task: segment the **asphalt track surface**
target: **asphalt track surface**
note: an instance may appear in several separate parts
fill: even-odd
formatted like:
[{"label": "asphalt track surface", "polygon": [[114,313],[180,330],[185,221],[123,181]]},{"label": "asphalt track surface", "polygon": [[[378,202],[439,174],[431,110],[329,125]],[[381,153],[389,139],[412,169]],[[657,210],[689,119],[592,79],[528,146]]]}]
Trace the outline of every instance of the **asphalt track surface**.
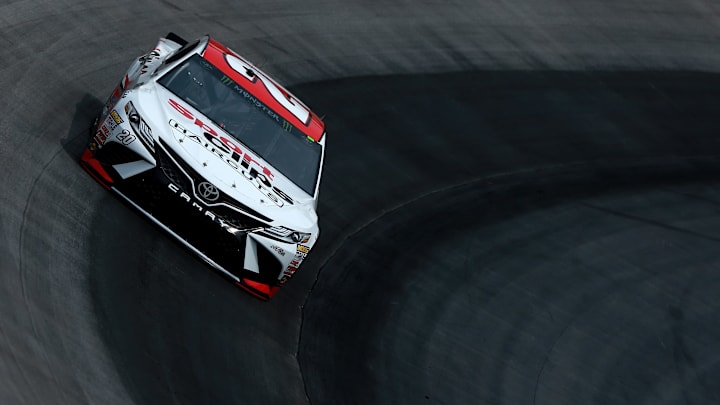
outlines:
[{"label": "asphalt track surface", "polygon": [[[720,137],[720,51],[720,6],[709,0],[612,1],[548,0],[425,2],[219,1],[104,2],[73,0],[2,1],[0,7],[0,404],[314,403],[407,404],[720,404]],[[129,63],[169,30],[191,38],[208,32],[262,66],[327,119],[327,161],[319,208],[322,234],[318,245],[294,279],[269,303],[260,302],[236,288],[91,180],[77,164],[92,118]]]}]

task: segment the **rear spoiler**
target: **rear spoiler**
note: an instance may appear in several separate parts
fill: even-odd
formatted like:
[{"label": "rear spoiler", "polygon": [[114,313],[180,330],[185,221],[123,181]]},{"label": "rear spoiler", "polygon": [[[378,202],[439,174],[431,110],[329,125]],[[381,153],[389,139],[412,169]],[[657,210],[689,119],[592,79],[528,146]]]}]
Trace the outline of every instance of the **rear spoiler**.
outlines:
[{"label": "rear spoiler", "polygon": [[181,47],[189,43],[188,42],[188,41],[173,32],[169,32],[165,37],[165,38],[174,42],[180,45]]}]

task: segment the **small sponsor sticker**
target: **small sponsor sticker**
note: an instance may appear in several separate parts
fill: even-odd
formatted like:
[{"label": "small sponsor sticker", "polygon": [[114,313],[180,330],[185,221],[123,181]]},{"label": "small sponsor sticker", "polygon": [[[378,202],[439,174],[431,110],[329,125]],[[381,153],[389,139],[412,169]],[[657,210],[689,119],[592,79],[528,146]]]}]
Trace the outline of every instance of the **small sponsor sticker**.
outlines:
[{"label": "small sponsor sticker", "polygon": [[112,120],[108,114],[108,117],[107,117],[104,125],[106,125],[109,127],[110,131],[114,131],[118,126],[118,125],[113,119]]},{"label": "small sponsor sticker", "polygon": [[119,115],[116,110],[112,110],[110,113],[111,118],[112,117],[116,124],[120,124],[124,122],[122,118]]},{"label": "small sponsor sticker", "polygon": [[280,247],[275,245],[270,245],[271,249],[275,250],[276,252],[282,256],[285,256],[285,251],[284,249]]},{"label": "small sponsor sticker", "polygon": [[104,144],[107,138],[105,134],[101,131],[98,131],[95,136],[94,139],[97,144],[101,146]]}]

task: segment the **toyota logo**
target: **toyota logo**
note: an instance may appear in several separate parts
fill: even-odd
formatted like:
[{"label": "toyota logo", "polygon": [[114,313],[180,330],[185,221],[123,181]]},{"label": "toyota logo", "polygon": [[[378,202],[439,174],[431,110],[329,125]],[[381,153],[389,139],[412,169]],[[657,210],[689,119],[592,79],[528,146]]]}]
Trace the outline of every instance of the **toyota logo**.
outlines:
[{"label": "toyota logo", "polygon": [[209,202],[213,202],[219,199],[219,190],[212,184],[208,182],[200,182],[197,187],[197,191],[200,197],[205,200]]}]

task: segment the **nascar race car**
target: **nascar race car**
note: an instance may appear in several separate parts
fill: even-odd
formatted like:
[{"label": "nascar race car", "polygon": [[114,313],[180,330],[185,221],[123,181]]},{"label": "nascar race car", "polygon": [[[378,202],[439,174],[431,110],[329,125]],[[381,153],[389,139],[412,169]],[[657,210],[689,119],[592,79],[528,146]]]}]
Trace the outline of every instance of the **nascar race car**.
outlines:
[{"label": "nascar race car", "polygon": [[135,60],[108,100],[92,128],[92,138],[81,158],[81,165],[94,179],[129,203],[209,264],[231,278],[236,284],[261,299],[269,299],[298,269],[318,238],[317,198],[324,157],[325,127],[321,119],[278,83],[236,53],[207,36],[191,43],[170,32],[165,38],[161,38],[153,50]]}]

